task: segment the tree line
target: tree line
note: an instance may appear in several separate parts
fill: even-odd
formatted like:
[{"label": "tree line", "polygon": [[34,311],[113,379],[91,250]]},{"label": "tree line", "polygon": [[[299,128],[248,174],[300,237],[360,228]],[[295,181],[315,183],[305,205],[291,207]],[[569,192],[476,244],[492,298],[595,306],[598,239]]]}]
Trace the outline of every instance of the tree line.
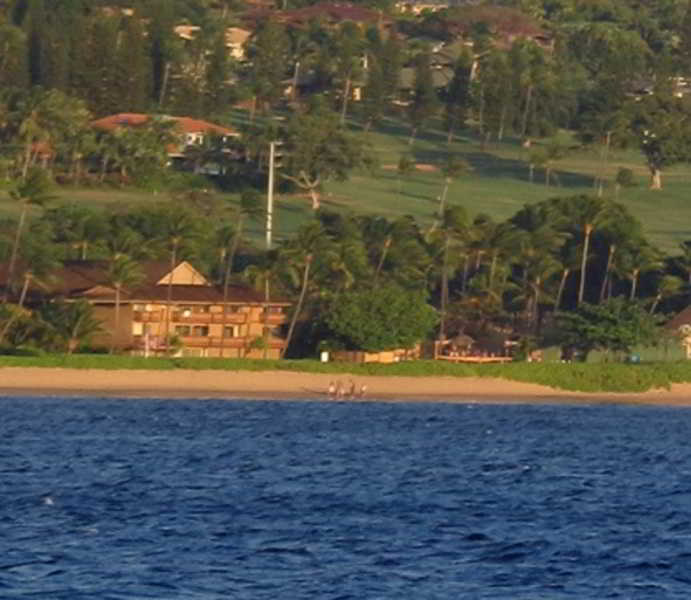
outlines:
[{"label": "tree line", "polygon": [[[223,43],[226,25],[241,24],[241,6],[218,2],[113,2],[14,0],[0,16],[0,144],[0,171],[11,183],[11,195],[22,207],[49,202],[42,179],[48,175],[80,184],[88,177],[157,188],[165,178],[166,147],[176,135],[169,122],[154,118],[148,127],[97,134],[88,125],[95,116],[128,111],[198,116],[229,124],[229,107],[242,100],[249,102],[248,121],[231,157],[212,139],[188,152],[192,164],[226,160],[218,185],[265,188],[269,140],[282,139],[286,152],[281,172],[284,183],[307,191],[318,210],[320,189],[330,179],[345,179],[354,170],[375,164],[365,133],[390,117],[408,122],[411,147],[422,130],[442,122],[450,141],[461,131],[471,131],[487,144],[511,136],[528,147],[532,138],[552,136],[562,127],[574,131],[581,142],[599,147],[604,165],[613,146],[639,146],[650,170],[653,187],[661,187],[663,168],[691,157],[689,103],[679,91],[691,58],[691,12],[685,1],[665,0],[649,5],[633,1],[511,0],[454,7],[416,17],[395,15],[389,6],[376,4],[393,22],[389,28],[315,22],[298,28],[270,19],[258,24],[246,46],[246,60],[231,60]],[[55,268],[41,267],[41,258],[101,257],[116,263],[169,254],[192,257],[223,286],[233,277],[295,297],[295,320],[290,324],[291,353],[309,353],[321,339],[345,346],[372,344],[349,337],[357,304],[391,306],[397,291],[418,299],[419,322],[432,327],[428,303],[438,308],[437,334],[443,337],[458,330],[508,328],[526,335],[543,335],[553,313],[607,303],[618,297],[645,302],[645,311],[654,314],[683,300],[690,273],[688,247],[676,258],[664,257],[647,242],[640,226],[621,204],[601,197],[564,197],[525,207],[505,223],[446,204],[444,191],[433,228],[424,228],[413,219],[336,215],[321,211],[296,235],[268,254],[245,253],[244,225],[257,211],[226,207],[215,193],[189,188],[183,180],[172,202],[110,214],[76,206],[48,207],[40,218],[5,222],[5,257],[16,266],[11,274],[19,299]],[[546,167],[560,155],[559,143],[528,150],[528,163]],[[173,30],[183,20],[200,26],[201,33],[186,43]],[[16,343],[20,319],[10,310],[3,337]],[[447,184],[464,166],[450,161],[444,172]],[[345,297],[354,311],[335,318]],[[123,237],[134,240],[138,251],[122,249]],[[132,9],[127,13],[100,10],[105,5]],[[516,32],[506,31],[508,22],[522,24]],[[362,101],[354,102],[353,89],[361,88]],[[461,39],[453,54],[443,53]],[[439,72],[449,75],[440,85]]]},{"label": "tree line", "polygon": [[[247,190],[239,204],[229,204],[212,192],[189,191],[155,204],[103,211],[74,204],[50,206],[53,198],[43,171],[35,168],[11,192],[20,209],[19,221],[4,220],[0,232],[0,251],[9,265],[7,275],[11,285],[2,304],[2,342],[12,347],[41,344],[35,319],[48,309],[26,311],[27,298],[41,305],[41,290],[50,289],[62,261],[97,259],[107,262],[111,286],[118,292],[134,288],[141,281],[140,262],[145,259],[190,260],[227,293],[230,282],[253,286],[270,298],[292,298],[294,303],[287,335],[289,356],[310,356],[320,347],[378,350],[434,337],[445,339],[462,332],[482,337],[498,332],[527,339],[562,339],[573,328],[563,327],[562,315],[618,307],[623,299],[650,319],[685,300],[691,278],[691,248],[684,244],[682,256],[666,258],[646,240],[640,223],[620,203],[590,196],[561,197],[526,206],[504,222],[482,214],[472,217],[460,206],[447,207],[432,226],[424,227],[409,215],[391,219],[368,215],[346,215],[320,210],[293,235],[268,252],[257,253],[248,241],[248,227],[264,218],[260,196]],[[28,221],[24,218],[32,206],[43,206],[43,215]]]}]

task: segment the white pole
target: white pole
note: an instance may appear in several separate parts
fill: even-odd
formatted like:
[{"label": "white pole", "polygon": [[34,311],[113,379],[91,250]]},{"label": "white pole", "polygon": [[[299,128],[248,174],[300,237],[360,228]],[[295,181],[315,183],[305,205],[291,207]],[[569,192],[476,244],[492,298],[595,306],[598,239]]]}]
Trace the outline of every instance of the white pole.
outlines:
[{"label": "white pole", "polygon": [[275,142],[270,142],[269,171],[267,197],[266,233],[266,249],[270,250],[272,246],[272,232],[273,204],[274,182],[274,170],[275,148]]}]

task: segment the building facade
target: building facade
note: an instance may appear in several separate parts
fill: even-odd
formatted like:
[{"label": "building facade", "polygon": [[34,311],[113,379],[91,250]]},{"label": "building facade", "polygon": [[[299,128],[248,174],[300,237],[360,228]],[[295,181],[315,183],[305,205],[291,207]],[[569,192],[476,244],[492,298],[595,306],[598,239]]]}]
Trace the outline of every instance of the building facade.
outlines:
[{"label": "building facade", "polygon": [[57,285],[50,295],[70,301],[84,299],[93,306],[95,317],[102,322],[103,332],[94,337],[93,346],[113,347],[122,352],[145,356],[168,355],[204,357],[245,358],[280,358],[284,345],[281,329],[290,303],[266,298],[252,288],[234,285],[229,286],[227,292],[211,283],[188,262],[182,261],[172,269],[164,260],[141,263],[142,282],[132,289],[117,290],[108,281],[108,264],[102,261],[74,261],[66,264],[56,277]]}]

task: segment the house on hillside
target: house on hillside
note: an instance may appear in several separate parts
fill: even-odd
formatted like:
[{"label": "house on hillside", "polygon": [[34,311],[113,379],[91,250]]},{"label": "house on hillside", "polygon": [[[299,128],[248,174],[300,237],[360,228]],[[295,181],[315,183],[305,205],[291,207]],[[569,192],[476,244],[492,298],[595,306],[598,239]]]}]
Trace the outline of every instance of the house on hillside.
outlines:
[{"label": "house on hillside", "polygon": [[[206,121],[187,117],[177,117],[165,115],[151,115],[139,113],[119,113],[93,121],[90,125],[97,130],[111,132],[124,127],[144,127],[154,119],[160,119],[164,121],[172,121],[179,141],[167,147],[167,153],[172,164],[184,168],[190,151],[203,145],[205,141],[213,137],[219,139],[223,154],[231,154],[230,143],[241,135],[238,131]],[[196,171],[211,174],[217,174],[220,168],[218,165],[205,164],[191,167]]]},{"label": "house on hillside", "polygon": [[[249,30],[237,27],[227,27],[224,33],[225,43],[229,56],[236,60],[241,61],[245,59],[245,44],[252,34]],[[192,25],[178,25],[173,29],[176,35],[185,42],[191,42],[195,40],[202,30],[200,26]]]},{"label": "house on hillside", "polygon": [[169,350],[167,340],[171,341],[170,351],[182,356],[243,358],[279,358],[284,344],[281,332],[290,303],[277,299],[265,302],[263,295],[248,287],[230,285],[225,302],[223,290],[213,284],[187,261],[181,261],[172,271],[168,261],[149,261],[141,264],[143,279],[134,289],[122,289],[116,318],[116,290],[108,280],[108,263],[104,261],[75,261],[66,263],[55,275],[55,281],[49,289],[35,290],[30,294],[30,302],[37,303],[48,298],[62,298],[67,301],[86,300],[93,306],[95,315],[103,324],[104,332],[94,338],[93,343],[105,347],[113,345],[122,351],[145,356],[165,355]]},{"label": "house on hillside", "polygon": [[410,1],[399,1],[394,4],[395,8],[399,13],[406,14],[419,15],[425,12],[435,12],[449,8],[449,2],[445,1],[435,2],[424,2],[416,0],[412,0]]}]

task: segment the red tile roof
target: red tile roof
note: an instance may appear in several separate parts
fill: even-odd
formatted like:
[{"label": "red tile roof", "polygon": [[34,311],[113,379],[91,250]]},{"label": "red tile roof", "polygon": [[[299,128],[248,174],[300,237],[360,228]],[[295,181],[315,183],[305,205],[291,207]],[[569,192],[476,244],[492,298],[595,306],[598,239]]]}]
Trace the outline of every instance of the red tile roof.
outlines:
[{"label": "red tile roof", "polygon": [[154,116],[138,113],[118,113],[93,121],[92,126],[100,130],[112,131],[120,127],[134,127],[143,126],[153,118],[160,118],[164,120],[171,120],[175,121],[178,129],[184,133],[213,133],[218,135],[233,136],[239,135],[237,131],[212,123],[202,120],[186,117],[158,116]]}]

